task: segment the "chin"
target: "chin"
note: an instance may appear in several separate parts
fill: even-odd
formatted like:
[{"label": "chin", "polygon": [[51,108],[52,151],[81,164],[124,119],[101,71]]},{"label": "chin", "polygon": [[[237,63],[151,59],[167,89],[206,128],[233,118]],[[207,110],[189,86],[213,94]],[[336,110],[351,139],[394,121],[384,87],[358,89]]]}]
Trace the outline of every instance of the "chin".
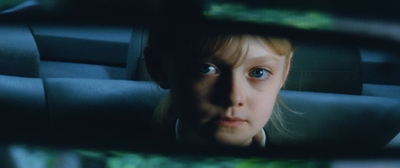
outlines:
[{"label": "chin", "polygon": [[243,136],[233,135],[222,134],[220,133],[215,135],[215,140],[216,144],[222,145],[225,146],[230,146],[243,147],[247,145],[243,145],[251,138],[247,139],[244,139]]}]

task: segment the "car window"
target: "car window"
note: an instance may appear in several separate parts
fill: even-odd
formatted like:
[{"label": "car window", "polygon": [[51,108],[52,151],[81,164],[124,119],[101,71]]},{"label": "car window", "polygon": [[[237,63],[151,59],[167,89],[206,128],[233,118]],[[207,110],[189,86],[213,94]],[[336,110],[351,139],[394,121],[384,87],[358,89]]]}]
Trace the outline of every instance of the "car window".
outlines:
[{"label": "car window", "polygon": [[[0,25],[0,104],[3,109],[0,116],[3,149],[0,160],[11,160],[10,165],[20,164],[25,165],[24,160],[52,167],[58,160],[69,159],[79,166],[99,165],[111,167],[127,162],[124,166],[147,164],[163,165],[170,160],[174,164],[190,162],[192,164],[203,163],[207,165],[216,164],[229,167],[253,165],[298,165],[306,167],[333,167],[347,163],[342,160],[393,158],[399,157],[400,112],[399,37],[399,25],[393,13],[396,3],[385,2],[378,4],[372,1],[362,3],[354,2],[347,4],[325,0],[320,2],[258,1],[217,0],[180,2],[168,1],[122,1],[118,3],[109,1],[94,2],[76,1],[57,3],[50,1],[41,1],[24,7],[14,8],[20,1],[3,1],[0,5]],[[172,81],[176,88],[187,88],[196,75],[204,88],[216,75],[225,74],[232,65],[217,59],[209,59],[223,55],[216,50],[210,58],[184,62],[172,60],[182,51],[193,46],[190,40],[197,39],[206,33],[226,36],[239,34],[248,39],[248,43],[267,37],[291,39],[294,49],[286,81],[280,90],[276,93],[284,104],[273,107],[281,109],[280,119],[286,121],[282,127],[269,121],[262,126],[267,144],[265,150],[194,145],[182,146],[169,142],[177,137],[176,130],[180,118],[173,115],[172,133],[157,139],[151,138],[157,133],[152,126],[154,114],[171,91],[171,87],[163,85],[162,78],[147,70],[164,67],[181,68],[178,77],[182,84]],[[251,67],[246,75],[249,85],[257,83],[260,73],[274,74],[268,64],[267,68],[260,66]],[[154,67],[146,67],[151,60],[145,53],[146,47],[154,45],[160,48]],[[235,86],[224,87],[220,84],[213,88],[216,94],[205,100],[217,101],[224,98],[223,93]],[[167,41],[164,46],[151,41],[152,35],[160,32]],[[182,98],[182,106],[189,106],[190,102]],[[236,35],[232,38],[230,42],[235,43]],[[268,162],[283,158],[284,161]],[[362,11],[366,9],[377,9],[373,11]],[[293,158],[302,160],[292,162]],[[197,74],[191,76],[193,70]]]}]

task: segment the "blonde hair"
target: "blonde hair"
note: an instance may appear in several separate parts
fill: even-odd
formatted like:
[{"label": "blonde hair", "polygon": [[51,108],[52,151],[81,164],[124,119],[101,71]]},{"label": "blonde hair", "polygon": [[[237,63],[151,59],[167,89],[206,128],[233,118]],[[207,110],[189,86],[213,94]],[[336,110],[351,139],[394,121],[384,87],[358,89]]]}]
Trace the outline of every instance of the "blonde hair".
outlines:
[{"label": "blonde hair", "polygon": [[[286,61],[290,61],[292,53],[295,47],[293,43],[287,39],[281,38],[265,37],[254,35],[244,34],[240,35],[232,34],[201,34],[196,38],[192,38],[188,44],[184,47],[179,47],[187,50],[183,52],[190,52],[190,54],[183,54],[186,55],[191,55],[201,57],[201,56],[210,55],[215,53],[222,48],[226,47],[230,45],[234,38],[239,40],[239,45],[237,46],[242,46],[246,40],[247,40],[251,37],[255,37],[263,42],[270,49],[278,55],[284,56],[286,57]],[[153,116],[153,123],[160,129],[161,129],[175,121],[178,115],[171,110],[172,101],[169,92],[165,97],[160,103],[157,107]],[[287,130],[285,125],[284,120],[280,106],[281,106],[289,111],[291,111],[283,102],[279,95],[278,95],[274,105],[274,109],[271,116],[269,120],[274,127],[281,132],[285,131]],[[163,40],[157,41],[158,45],[150,36],[149,41],[149,45],[151,48],[155,47],[159,47],[156,52],[162,52],[164,56],[167,55],[174,56],[176,57],[184,53],[174,53],[174,51],[167,52],[171,49],[165,47],[167,46],[160,44]],[[179,44],[180,38],[176,39],[170,39],[169,44],[176,42],[175,44]],[[243,52],[241,47],[237,47],[237,49],[234,54],[235,55],[239,52]],[[243,61],[245,57],[238,61],[240,62]],[[164,60],[165,58],[159,58]]]}]

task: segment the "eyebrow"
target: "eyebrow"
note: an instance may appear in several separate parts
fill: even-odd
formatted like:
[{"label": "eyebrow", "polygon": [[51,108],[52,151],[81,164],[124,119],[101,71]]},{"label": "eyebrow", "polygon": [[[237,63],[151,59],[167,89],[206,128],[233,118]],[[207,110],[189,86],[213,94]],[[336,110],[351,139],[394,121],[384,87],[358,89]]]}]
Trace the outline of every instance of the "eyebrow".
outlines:
[{"label": "eyebrow", "polygon": [[259,56],[252,58],[246,60],[245,62],[247,62],[249,64],[254,64],[252,65],[256,64],[260,65],[261,64],[268,64],[270,66],[274,67],[282,61],[283,60],[279,59],[279,57],[283,57],[285,56],[269,55],[262,55],[264,56]]},{"label": "eyebrow", "polygon": [[281,61],[277,58],[280,57],[284,57],[284,56],[268,55],[264,55],[262,56],[258,56],[254,58],[249,59],[247,60],[254,62],[252,61],[263,62],[269,62],[274,61],[279,62]]},{"label": "eyebrow", "polygon": [[[257,56],[254,58],[248,59],[248,56],[246,56],[247,58],[246,60],[239,64],[237,64],[237,61],[233,62],[230,62],[234,65],[232,66],[238,66],[246,62],[252,63],[275,63],[280,62],[279,57],[285,57],[283,56],[279,56],[270,54],[268,55],[263,55]],[[224,65],[222,64],[228,65],[231,63],[225,63],[227,62],[223,59],[220,58],[223,56],[214,54],[214,55],[207,56],[199,59],[199,61],[202,61],[213,62],[217,64]]]}]

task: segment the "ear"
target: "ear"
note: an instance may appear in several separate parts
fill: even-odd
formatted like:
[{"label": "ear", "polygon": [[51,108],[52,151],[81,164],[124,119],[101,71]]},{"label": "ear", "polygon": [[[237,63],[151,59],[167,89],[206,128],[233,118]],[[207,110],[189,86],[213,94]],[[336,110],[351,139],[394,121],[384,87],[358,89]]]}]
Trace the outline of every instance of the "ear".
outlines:
[{"label": "ear", "polygon": [[168,77],[167,73],[165,69],[166,65],[163,64],[163,62],[162,58],[153,52],[149,46],[146,46],[144,50],[144,54],[146,67],[148,72],[150,76],[161,88],[165,89],[169,89],[169,84]]},{"label": "ear", "polygon": [[282,82],[281,83],[281,89],[284,84],[288,76],[290,70],[292,55],[293,57],[293,52],[291,52],[289,57],[287,59],[285,63],[285,70]]}]

